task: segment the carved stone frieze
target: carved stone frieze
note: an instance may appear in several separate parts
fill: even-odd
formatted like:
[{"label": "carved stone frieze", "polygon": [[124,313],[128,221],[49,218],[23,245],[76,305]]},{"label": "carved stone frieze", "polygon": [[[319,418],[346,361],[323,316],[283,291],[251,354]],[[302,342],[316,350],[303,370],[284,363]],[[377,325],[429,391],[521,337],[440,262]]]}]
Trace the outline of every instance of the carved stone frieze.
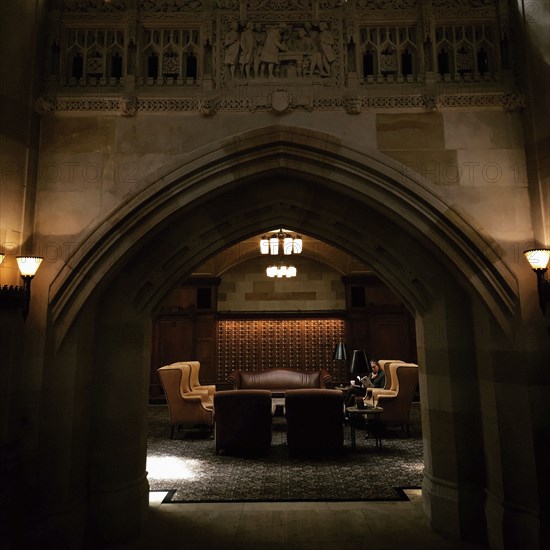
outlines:
[{"label": "carved stone frieze", "polygon": [[163,13],[178,13],[202,11],[204,8],[204,4],[203,0],[140,0],[140,10],[144,12]]},{"label": "carved stone frieze", "polygon": [[338,85],[342,78],[340,67],[341,52],[337,37],[341,33],[336,22],[322,21],[316,24],[304,20],[281,24],[276,21],[264,21],[260,23],[251,19],[243,24],[230,17],[223,18],[225,31],[220,41],[223,69],[219,81],[221,85],[234,85],[235,81],[266,79],[272,80],[313,79],[330,80],[334,85]]},{"label": "carved stone frieze", "polygon": [[499,93],[494,94],[482,94],[454,95],[442,96],[441,101],[441,105],[445,107],[501,107],[508,111],[513,110],[518,110],[524,107],[525,104],[523,96],[519,94]]},{"label": "carved stone frieze", "polygon": [[298,11],[311,10],[312,8],[313,0],[247,0],[247,11]]},{"label": "carved stone frieze", "polygon": [[120,110],[120,99],[115,97],[111,98],[62,98],[58,97],[55,101],[55,107],[56,111],[76,112],[81,111],[97,111],[112,112]]},{"label": "carved stone frieze", "polygon": [[95,13],[99,12],[106,13],[119,13],[129,8],[131,3],[129,0],[63,0],[62,5],[63,11],[73,13]]},{"label": "carved stone frieze", "polygon": [[129,96],[104,98],[98,97],[76,98],[72,97],[56,98],[41,97],[35,102],[35,109],[41,114],[50,114],[56,112],[100,111],[117,113],[122,116],[133,116],[142,112],[196,112],[208,117],[222,111],[248,111],[271,110],[278,113],[284,113],[300,108],[310,111],[343,110],[350,114],[361,114],[367,109],[422,109],[431,111],[441,108],[469,108],[473,107],[502,108],[508,111],[522,109],[525,105],[525,99],[521,94],[503,93],[428,95],[430,94],[365,96],[348,94],[319,96],[313,93],[300,94],[300,90],[282,89],[276,87],[253,97],[224,96],[188,98],[140,98]]},{"label": "carved stone frieze", "polygon": [[495,3],[499,0],[432,0],[433,10],[441,17],[449,18],[458,17],[485,17],[489,16],[494,17],[495,13]]},{"label": "carved stone frieze", "polygon": [[374,18],[385,18],[394,16],[399,13],[402,18],[404,16],[409,17],[417,13],[419,0],[355,0],[358,12],[363,14],[371,20]]},{"label": "carved stone frieze", "polygon": [[419,0],[356,0],[357,4],[360,8],[375,11],[382,10],[401,11],[409,9],[416,9]]},{"label": "carved stone frieze", "polygon": [[[203,94],[229,98],[217,101],[215,109],[201,98],[199,110],[207,116],[223,109],[224,100],[229,108],[235,108],[234,91],[266,85],[271,91],[258,98],[238,104],[238,108],[279,110],[285,112],[294,108],[339,108],[354,113],[367,107],[367,100],[354,105],[351,99],[374,94],[373,102],[395,101],[402,86],[406,87],[404,105],[430,110],[439,106],[428,97],[422,98],[418,88],[425,82],[449,84],[466,83],[471,96],[483,95],[482,85],[489,82],[497,84],[512,65],[513,53],[505,37],[508,21],[505,0],[57,0],[59,10],[51,10],[43,94],[49,97],[79,95],[90,97],[98,88],[125,97],[175,97],[199,97]],[[272,95],[273,88],[328,89],[303,103],[294,94],[284,109],[283,95]],[[388,98],[382,98],[381,86],[387,91]]]},{"label": "carved stone frieze", "polygon": [[365,100],[366,106],[375,109],[387,108],[391,109],[396,108],[418,108],[423,106],[423,101],[421,96],[417,95],[413,96],[399,96],[377,97],[370,97]]},{"label": "carved stone frieze", "polygon": [[138,100],[138,107],[140,111],[151,112],[168,112],[191,111],[197,111],[199,108],[199,100],[191,98],[173,99],[153,99],[146,98]]},{"label": "carved stone frieze", "polygon": [[212,4],[214,9],[229,10],[238,12],[240,7],[240,0],[212,0]]}]

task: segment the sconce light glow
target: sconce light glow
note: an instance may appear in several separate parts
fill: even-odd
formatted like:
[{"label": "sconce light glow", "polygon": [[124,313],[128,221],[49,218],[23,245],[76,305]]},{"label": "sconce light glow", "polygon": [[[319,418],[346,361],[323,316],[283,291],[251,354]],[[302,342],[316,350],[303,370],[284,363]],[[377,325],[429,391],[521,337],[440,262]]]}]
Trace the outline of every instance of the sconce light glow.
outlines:
[{"label": "sconce light glow", "polygon": [[550,281],[546,280],[545,275],[550,258],[550,249],[533,249],[524,251],[524,254],[526,258],[537,277],[537,287],[539,299],[539,305],[544,316],[546,312],[547,306],[550,302]]},{"label": "sconce light glow", "polygon": [[18,266],[22,277],[34,277],[43,259],[42,257],[30,256],[19,256],[15,259],[17,259]]},{"label": "sconce light glow", "polygon": [[546,249],[533,249],[524,251],[524,255],[531,266],[533,270],[542,270],[547,269],[548,264],[550,260],[550,250]]},{"label": "sconce light glow", "polygon": [[5,257],[5,254],[4,253],[0,253],[0,263],[1,265]]}]

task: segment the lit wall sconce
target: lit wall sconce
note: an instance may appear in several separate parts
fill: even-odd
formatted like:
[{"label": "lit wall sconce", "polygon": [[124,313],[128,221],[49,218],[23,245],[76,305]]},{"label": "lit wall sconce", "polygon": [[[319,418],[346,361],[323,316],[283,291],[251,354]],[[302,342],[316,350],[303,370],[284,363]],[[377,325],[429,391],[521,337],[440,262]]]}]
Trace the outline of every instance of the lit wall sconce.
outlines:
[{"label": "lit wall sconce", "polygon": [[544,278],[550,258],[550,249],[532,249],[524,251],[524,254],[531,267],[537,276],[537,283],[539,298],[539,304],[543,314],[545,314],[547,305],[550,301],[550,281]]},{"label": "lit wall sconce", "polygon": [[[23,286],[5,285],[0,288],[0,307],[4,309],[13,308],[21,308],[24,320],[26,320],[29,310],[31,290],[31,281],[35,275],[43,259],[42,257],[32,256],[17,256],[17,261],[23,282]],[[0,253],[0,265],[3,261],[6,254]]]}]

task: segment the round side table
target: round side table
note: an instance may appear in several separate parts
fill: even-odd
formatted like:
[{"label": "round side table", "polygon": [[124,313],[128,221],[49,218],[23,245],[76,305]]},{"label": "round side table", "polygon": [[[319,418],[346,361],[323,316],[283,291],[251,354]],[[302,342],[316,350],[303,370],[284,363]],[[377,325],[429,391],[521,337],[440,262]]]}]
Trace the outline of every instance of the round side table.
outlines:
[{"label": "round side table", "polygon": [[358,408],[356,405],[345,408],[349,416],[351,432],[351,441],[352,449],[356,449],[356,434],[355,432],[358,418],[361,416],[365,417],[367,424],[367,428],[372,435],[374,435],[376,446],[381,449],[382,445],[382,428],[381,415],[383,412],[383,408],[379,407]]}]

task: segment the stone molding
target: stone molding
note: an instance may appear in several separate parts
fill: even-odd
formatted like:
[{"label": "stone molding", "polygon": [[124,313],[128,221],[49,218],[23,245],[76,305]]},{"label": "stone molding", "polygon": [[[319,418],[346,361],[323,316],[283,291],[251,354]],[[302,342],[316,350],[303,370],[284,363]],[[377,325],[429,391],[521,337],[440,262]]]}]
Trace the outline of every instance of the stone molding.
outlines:
[{"label": "stone molding", "polygon": [[290,89],[278,89],[268,94],[253,98],[215,96],[171,98],[161,97],[148,98],[132,96],[58,97],[40,97],[35,103],[35,110],[42,115],[60,114],[74,112],[104,112],[128,117],[143,113],[182,112],[195,112],[209,117],[218,112],[229,111],[246,111],[251,112],[272,110],[279,113],[289,112],[299,108],[308,111],[344,111],[349,114],[358,114],[370,109],[421,109],[432,111],[444,108],[501,108],[507,111],[521,110],[525,105],[524,95],[504,92],[485,94],[441,95],[432,94],[372,96],[344,93],[342,95],[321,97],[294,95]]}]

